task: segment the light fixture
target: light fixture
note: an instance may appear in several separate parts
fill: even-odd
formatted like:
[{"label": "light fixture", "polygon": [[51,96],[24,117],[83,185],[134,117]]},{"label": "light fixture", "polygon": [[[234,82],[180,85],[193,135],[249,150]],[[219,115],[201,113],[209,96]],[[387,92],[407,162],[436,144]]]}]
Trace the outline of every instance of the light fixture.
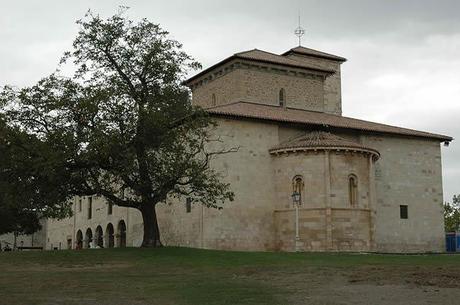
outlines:
[{"label": "light fixture", "polygon": [[296,192],[293,192],[291,196],[292,198],[293,203],[294,205],[298,205],[300,204],[301,194],[299,192],[295,191]]}]

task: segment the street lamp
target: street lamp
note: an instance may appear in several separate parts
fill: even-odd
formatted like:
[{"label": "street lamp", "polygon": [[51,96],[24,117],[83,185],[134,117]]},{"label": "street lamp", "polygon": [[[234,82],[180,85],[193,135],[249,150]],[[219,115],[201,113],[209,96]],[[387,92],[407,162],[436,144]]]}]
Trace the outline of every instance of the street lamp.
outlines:
[{"label": "street lamp", "polygon": [[299,207],[301,204],[301,196],[300,192],[294,191],[292,195],[291,195],[294,207],[295,207],[295,251],[298,252],[300,251],[300,246],[299,227]]}]

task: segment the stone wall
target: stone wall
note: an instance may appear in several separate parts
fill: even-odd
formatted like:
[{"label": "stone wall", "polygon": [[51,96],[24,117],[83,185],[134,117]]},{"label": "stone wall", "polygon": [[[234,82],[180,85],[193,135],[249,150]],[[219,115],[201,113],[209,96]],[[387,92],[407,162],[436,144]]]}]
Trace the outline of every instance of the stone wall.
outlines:
[{"label": "stone wall", "polygon": [[[314,151],[280,154],[273,157],[275,184],[275,190],[277,201],[274,214],[277,240],[275,244],[277,249],[285,251],[293,251],[295,247],[295,212],[290,195],[293,191],[292,181],[295,176],[302,176],[304,183],[302,191],[302,205],[299,213],[299,227],[300,247],[301,251],[370,251],[372,247],[373,221],[369,197],[371,178],[369,174],[369,166],[370,156],[366,154],[341,151],[319,151]],[[356,175],[358,184],[358,195],[357,202],[353,205],[349,202],[348,183],[350,174]]]},{"label": "stone wall", "polygon": [[348,208],[344,209],[336,208],[331,209],[332,215],[331,219],[332,226],[332,230],[331,234],[332,238],[332,251],[368,251],[372,250],[372,235],[371,210],[367,209],[355,208],[352,209]]},{"label": "stone wall", "polygon": [[42,230],[38,231],[33,234],[20,234],[15,237],[13,233],[4,234],[0,235],[0,251],[8,245],[8,247],[13,248],[15,244],[17,248],[18,247],[22,246],[27,247],[44,247],[45,243],[46,235],[46,221],[42,221]]},{"label": "stone wall", "polygon": [[[327,248],[327,235],[326,212],[326,208],[312,208],[302,207],[299,211],[299,221],[300,251],[325,251]],[[275,249],[279,251],[286,251],[291,252],[295,251],[295,211],[292,207],[287,209],[281,209],[274,211],[274,215],[276,238]]]},{"label": "stone wall", "polygon": [[229,72],[206,82],[192,90],[193,102],[195,104],[205,108],[214,106],[212,100],[213,93],[215,95],[216,101],[216,105],[221,105],[239,101],[243,99],[241,88],[241,70],[234,70],[234,69]]},{"label": "stone wall", "polygon": [[[219,118],[219,126],[215,132],[220,135],[227,148],[239,147],[238,152],[221,156],[214,160],[212,165],[235,190],[235,201],[225,203],[222,210],[209,209],[196,204],[188,214],[185,207],[185,198],[170,201],[157,207],[163,244],[204,248],[253,251],[266,250],[294,251],[294,211],[292,204],[292,177],[301,174],[305,182],[302,207],[300,213],[300,233],[303,251],[320,250],[406,252],[442,251],[444,246],[442,206],[441,160],[439,142],[429,140],[382,135],[372,135],[346,131],[335,131],[340,136],[359,141],[364,145],[377,149],[381,154],[381,158],[369,168],[369,159],[360,154],[330,152],[327,159],[323,152],[300,153],[289,155],[271,156],[268,150],[283,140],[298,135],[307,130],[285,126],[281,128],[276,124]],[[75,198],[74,209],[77,209],[74,217],[60,221],[48,221],[47,238],[47,249],[65,247],[70,236],[74,245],[76,231],[91,228],[93,235],[99,224],[105,230],[110,222],[116,231],[119,220],[125,221],[127,228],[127,246],[139,246],[142,240],[142,220],[139,211],[113,206],[113,215],[108,215],[105,201],[95,197],[92,220],[87,217],[87,198],[82,198],[82,212],[78,211],[80,198]],[[348,201],[347,178],[351,172],[358,177],[359,198],[357,206],[351,208]],[[399,208],[400,204],[409,205],[409,219],[400,219]],[[375,175],[375,186],[370,185],[371,177]],[[329,177],[325,174],[328,163],[330,168]]]},{"label": "stone wall", "polygon": [[341,85],[341,67],[340,69],[341,62],[336,61],[312,56],[297,54],[291,54],[286,57],[305,62],[313,66],[318,68],[329,69],[336,71],[335,74],[325,79],[324,86],[324,112],[342,115]]},{"label": "stone wall", "polygon": [[[198,205],[192,208],[192,213],[185,213],[184,200],[179,204],[162,206],[159,212],[160,224],[165,241],[172,245],[188,245],[216,249],[239,250],[273,250],[274,233],[273,222],[274,197],[272,177],[271,158],[267,148],[276,145],[278,141],[278,129],[276,125],[243,121],[222,119],[217,131],[224,142],[225,148],[238,147],[238,152],[224,155],[213,160],[212,167],[223,175],[223,180],[232,184],[231,188],[235,193],[235,200],[224,204],[222,210],[203,208]],[[192,228],[199,229],[184,232],[185,228]],[[175,217],[166,217],[169,215],[175,215]]]},{"label": "stone wall", "polygon": [[307,110],[320,111],[325,111],[323,86],[324,82],[323,76],[313,75],[295,76],[285,70],[260,69],[250,66],[240,66],[240,67],[207,82],[193,90],[193,103],[205,107],[213,106],[212,101],[213,94],[215,95],[216,101],[216,105],[226,104],[238,101],[242,101],[279,106],[279,92],[283,87],[285,91],[285,103],[287,107]]},{"label": "stone wall", "polygon": [[[440,143],[435,140],[397,137],[377,136],[363,136],[362,142],[381,151],[381,157],[375,166],[377,206],[376,225],[376,235],[377,251],[396,252],[444,251],[443,195],[442,186],[442,172]],[[400,219],[400,205],[408,205],[409,219]]]},{"label": "stone wall", "polygon": [[347,153],[331,151],[330,156],[330,163],[331,175],[330,179],[331,183],[331,206],[337,208],[346,208],[350,207],[348,189],[348,180],[350,175],[354,175],[357,179],[359,197],[358,198],[354,208],[362,208],[366,209],[370,208],[369,195],[370,189],[369,185],[370,181],[369,172],[369,156],[365,154],[348,152]]},{"label": "stone wall", "polygon": [[[46,244],[46,249],[74,249],[76,246],[76,238],[78,231],[82,231],[84,240],[87,229],[91,230],[93,237],[95,237],[97,227],[101,226],[104,236],[104,247],[107,247],[106,242],[106,231],[109,224],[113,226],[115,235],[116,235],[119,228],[120,221],[124,222],[127,228],[127,246],[140,246],[142,239],[142,218],[139,211],[129,208],[113,206],[112,214],[108,215],[108,206],[104,198],[92,196],[92,217],[88,220],[88,213],[89,197],[74,197],[72,206],[73,216],[69,218],[61,220],[48,219],[46,233],[47,237]],[[115,236],[115,246],[118,244],[117,236]],[[83,246],[86,247],[86,241]],[[80,200],[81,202],[81,211],[80,208]]]}]

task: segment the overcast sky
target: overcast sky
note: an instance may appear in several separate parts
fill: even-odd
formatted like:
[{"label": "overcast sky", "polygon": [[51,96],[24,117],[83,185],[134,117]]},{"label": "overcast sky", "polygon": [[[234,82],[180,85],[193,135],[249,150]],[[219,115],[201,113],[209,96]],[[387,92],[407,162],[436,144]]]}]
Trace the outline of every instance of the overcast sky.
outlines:
[{"label": "overcast sky", "polygon": [[129,6],[128,16],[134,19],[145,17],[171,32],[172,37],[183,43],[186,51],[206,67],[236,52],[257,48],[277,53],[283,52],[297,45],[297,38],[293,35],[299,10],[306,34],[303,40],[305,46],[346,57],[348,61],[342,67],[343,115],[449,135],[459,139],[447,147],[442,147],[443,157],[444,199],[451,200],[453,194],[460,192],[460,1],[421,1],[342,1],[299,0],[269,1],[222,1],[128,0],[122,1],[94,0],[43,0],[39,1],[11,0],[0,0],[0,85],[9,84],[20,86],[32,85],[38,80],[54,71],[63,52],[69,49],[78,29],[74,21],[82,17],[89,8],[104,16],[114,15],[119,4]]}]

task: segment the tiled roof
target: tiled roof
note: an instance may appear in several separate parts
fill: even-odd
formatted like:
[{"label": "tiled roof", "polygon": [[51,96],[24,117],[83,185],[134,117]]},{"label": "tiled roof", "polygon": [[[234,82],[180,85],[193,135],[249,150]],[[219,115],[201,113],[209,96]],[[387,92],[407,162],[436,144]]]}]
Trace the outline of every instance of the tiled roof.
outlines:
[{"label": "tiled roof", "polygon": [[237,53],[233,56],[240,58],[257,61],[267,62],[271,63],[284,65],[313,70],[330,73],[335,73],[335,71],[330,69],[321,69],[300,61],[289,58],[272,53],[256,49],[253,50]]},{"label": "tiled roof", "polygon": [[307,55],[317,57],[329,59],[337,61],[344,62],[346,61],[346,58],[327,53],[312,49],[300,46],[295,48],[293,48],[281,55],[285,56],[291,53],[295,53]]},{"label": "tiled roof", "polygon": [[359,143],[348,140],[328,132],[320,131],[313,131],[301,136],[284,142],[270,149],[270,153],[275,153],[291,151],[304,150],[329,149],[342,149],[358,151],[364,151],[373,154],[378,157],[379,153],[377,150],[364,146]]},{"label": "tiled roof", "polygon": [[275,64],[279,65],[286,66],[320,72],[321,73],[332,74],[336,72],[330,69],[326,69],[317,67],[313,65],[272,53],[256,49],[237,53],[204,70],[192,77],[185,81],[184,84],[187,84],[211,71],[216,68],[232,60],[236,59],[240,59],[265,63]]},{"label": "tiled roof", "polygon": [[436,139],[442,141],[450,141],[454,138],[448,136],[431,133],[393,126],[351,118],[325,113],[275,106],[246,102],[237,102],[229,104],[223,105],[205,109],[212,115],[222,115],[227,116],[284,122],[308,125],[351,129],[372,132],[411,136]]}]

